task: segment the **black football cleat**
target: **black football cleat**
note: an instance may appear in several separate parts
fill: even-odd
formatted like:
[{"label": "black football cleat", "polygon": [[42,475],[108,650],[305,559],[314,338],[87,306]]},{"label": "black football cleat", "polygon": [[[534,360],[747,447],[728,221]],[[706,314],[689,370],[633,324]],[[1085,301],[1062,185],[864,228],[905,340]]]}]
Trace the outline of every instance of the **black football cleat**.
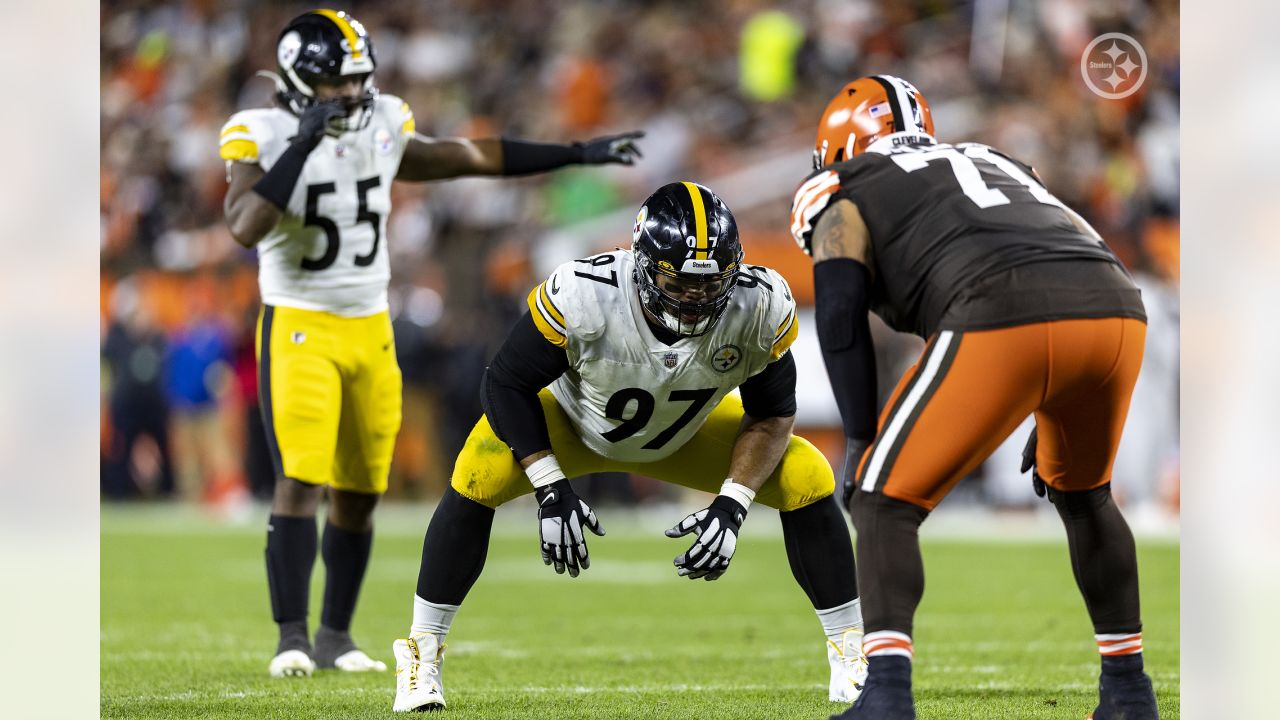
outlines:
[{"label": "black football cleat", "polygon": [[871,658],[869,673],[862,692],[855,704],[841,714],[832,716],[831,720],[916,720],[911,687],[911,661],[904,657],[890,656]]},{"label": "black football cleat", "polygon": [[1151,680],[1143,671],[1121,674],[1101,673],[1099,680],[1099,704],[1090,716],[1088,720],[1158,720],[1159,715]]}]

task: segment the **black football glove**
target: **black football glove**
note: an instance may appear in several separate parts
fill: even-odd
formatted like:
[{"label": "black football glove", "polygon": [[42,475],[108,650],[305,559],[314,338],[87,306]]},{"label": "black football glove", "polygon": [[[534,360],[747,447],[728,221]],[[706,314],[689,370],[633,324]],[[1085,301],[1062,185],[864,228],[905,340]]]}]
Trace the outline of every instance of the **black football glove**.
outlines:
[{"label": "black football glove", "polygon": [[846,437],[845,460],[842,469],[841,495],[843,507],[851,513],[850,503],[857,488],[857,480],[858,468],[863,456],[870,445],[869,441]]},{"label": "black football glove", "polygon": [[678,538],[693,532],[697,532],[697,538],[689,550],[674,559],[679,575],[693,579],[704,578],[708,581],[718,579],[727,569],[736,549],[737,536],[747,512],[738,501],[723,495],[715,497],[709,507],[687,516],[679,523],[665,532],[668,538]]},{"label": "black football glove", "polygon": [[556,573],[563,574],[567,568],[571,577],[577,577],[580,571],[589,568],[590,564],[583,529],[584,525],[599,536],[606,535],[594,512],[573,490],[568,480],[563,479],[535,490],[538,507],[542,557],[546,565],[554,564]]},{"label": "black football glove", "polygon": [[1046,496],[1046,485],[1035,468],[1036,460],[1036,453],[1038,441],[1037,428],[1033,427],[1023,451],[1020,472],[1025,473],[1031,469],[1033,489],[1036,495],[1042,498]]},{"label": "black football glove", "polygon": [[326,134],[330,120],[343,115],[347,112],[345,105],[339,100],[331,100],[316,103],[303,112],[299,119],[299,123],[297,133],[289,139],[290,144],[300,146],[309,152],[317,146]]},{"label": "black football glove", "polygon": [[582,148],[583,152],[582,164],[605,164],[614,163],[628,165],[634,165],[635,159],[643,156],[634,141],[646,135],[643,131],[635,131],[621,134],[601,137],[584,142],[573,143]]}]

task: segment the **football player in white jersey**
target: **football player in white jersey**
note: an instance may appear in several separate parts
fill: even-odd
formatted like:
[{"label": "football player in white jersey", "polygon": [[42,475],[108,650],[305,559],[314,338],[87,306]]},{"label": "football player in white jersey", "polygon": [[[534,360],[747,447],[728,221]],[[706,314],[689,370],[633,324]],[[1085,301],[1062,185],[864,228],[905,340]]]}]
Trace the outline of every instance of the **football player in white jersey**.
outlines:
[{"label": "football player in white jersey", "polygon": [[536,493],[543,561],[573,578],[590,567],[584,532],[605,533],[593,510],[574,491],[567,478],[606,470],[636,473],[715,494],[709,506],[682,519],[665,534],[673,539],[692,535],[692,544],[673,561],[678,575],[715,581],[727,571],[752,501],[779,509],[792,574],[813,603],[827,638],[831,701],[855,700],[865,673],[860,612],[850,536],[835,499],[833,473],[822,453],[794,434],[796,368],[788,349],[798,334],[795,303],[782,276],[766,267],[744,265],[735,219],[723,202],[706,188],[688,181],[665,185],[646,200],[633,225],[633,247],[563,264],[528,296],[529,311],[516,324],[486,372],[482,387],[483,416],[456,460],[452,480],[427,530],[409,637],[394,642],[398,676],[394,711],[434,709],[445,705],[440,673],[446,633],[463,599],[483,568],[495,508],[520,495]]},{"label": "football player in white jersey", "polygon": [[[386,670],[356,647],[348,632],[372,543],[372,511],[383,491],[401,418],[401,375],[396,360],[386,297],[390,271],[385,239],[392,181],[427,181],[467,175],[517,175],[549,170],[571,164],[632,163],[638,154],[632,133],[568,145],[538,144],[507,139],[437,140],[416,134],[414,118],[406,102],[375,89],[375,49],[364,26],[344,12],[318,9],[295,18],[282,32],[277,43],[278,73],[264,73],[276,81],[278,108],[245,110],[234,114],[221,131],[220,155],[227,163],[229,184],[224,208],[230,232],[241,245],[258,248],[262,302],[258,338],[261,404],[277,479],[266,550],[268,583],[280,640],[269,670],[273,676],[307,676],[318,666],[350,671]],[[307,628],[308,587],[317,551],[316,511],[327,486],[330,503],[321,549],[327,572],[321,623],[313,646]]]}]

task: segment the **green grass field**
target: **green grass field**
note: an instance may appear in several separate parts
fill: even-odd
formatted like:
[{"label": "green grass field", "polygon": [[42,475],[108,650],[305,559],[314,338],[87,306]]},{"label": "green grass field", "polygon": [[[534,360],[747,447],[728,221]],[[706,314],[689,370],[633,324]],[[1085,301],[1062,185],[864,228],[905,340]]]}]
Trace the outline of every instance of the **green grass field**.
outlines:
[{"label": "green grass field", "polygon": [[[776,515],[752,511],[731,570],[716,583],[677,578],[670,562],[689,542],[664,539],[661,529],[682,517],[629,517],[627,512],[598,507],[609,536],[590,539],[593,567],[577,580],[555,574],[540,561],[530,508],[518,506],[501,510],[486,570],[453,625],[444,670],[449,718],[645,718],[823,718],[844,708],[826,701],[827,668],[820,625],[788,570]],[[228,527],[178,507],[104,508],[102,518],[101,711],[108,718],[391,718],[394,674],[356,675],[322,672],[310,679],[272,680],[265,670],[275,643],[263,570],[264,520]],[[933,538],[924,543],[929,585],[916,624],[916,698],[921,720],[1085,718],[1096,700],[1097,659],[1088,620],[1072,580],[1064,542]],[[391,641],[407,632],[428,508],[401,506],[384,511],[353,633],[368,652],[392,665]],[[1179,718],[1179,550],[1171,542],[1140,542],[1147,668],[1155,681],[1163,719]],[[319,561],[313,591],[313,628],[321,590]]]}]

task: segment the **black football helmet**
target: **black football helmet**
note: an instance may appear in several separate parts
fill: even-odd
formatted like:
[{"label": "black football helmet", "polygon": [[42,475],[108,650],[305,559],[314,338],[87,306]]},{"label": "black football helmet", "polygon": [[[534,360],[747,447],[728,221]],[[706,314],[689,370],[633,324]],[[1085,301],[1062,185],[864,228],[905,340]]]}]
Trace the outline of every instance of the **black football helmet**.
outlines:
[{"label": "black football helmet", "polygon": [[362,94],[345,100],[347,113],[330,120],[329,133],[335,135],[363,129],[371,120],[378,92],[371,77],[377,64],[372,41],[362,24],[345,12],[320,8],[296,17],[282,30],[277,43],[278,74],[265,71],[258,74],[271,78],[276,84],[278,101],[297,116],[317,102],[316,89],[318,85],[329,84],[355,79],[361,82]]},{"label": "black football helmet", "polygon": [[681,336],[701,336],[713,327],[725,310],[736,285],[743,254],[735,219],[725,204],[707,188],[691,182],[674,182],[661,187],[648,198],[640,209],[633,231],[632,252],[636,263],[635,278],[642,306],[651,318]]}]

